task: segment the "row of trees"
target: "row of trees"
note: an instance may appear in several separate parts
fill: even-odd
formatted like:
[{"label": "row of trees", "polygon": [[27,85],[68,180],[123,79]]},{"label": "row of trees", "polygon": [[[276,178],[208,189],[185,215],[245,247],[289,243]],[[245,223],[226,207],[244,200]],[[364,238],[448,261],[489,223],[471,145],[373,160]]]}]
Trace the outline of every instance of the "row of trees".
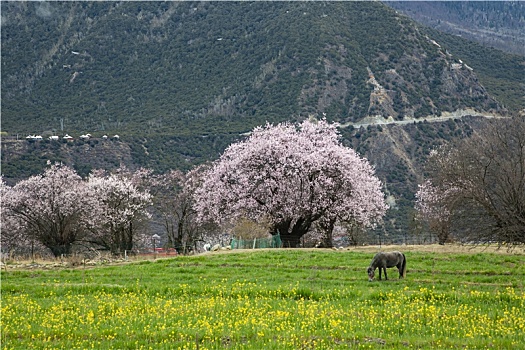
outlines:
[{"label": "row of trees", "polygon": [[[219,159],[210,164],[200,166],[187,173],[172,171],[160,176],[142,168],[136,171],[120,168],[111,173],[101,170],[93,171],[83,179],[72,168],[59,164],[50,165],[43,174],[21,181],[12,187],[1,184],[2,210],[2,249],[22,245],[28,246],[36,244],[46,247],[56,256],[71,253],[74,247],[83,246],[92,249],[104,249],[117,254],[150,240],[151,236],[139,228],[154,215],[162,221],[168,246],[186,249],[197,241],[227,229],[237,234],[245,228],[254,231],[261,229],[269,234],[279,234],[285,247],[297,247],[305,236],[330,247],[335,226],[344,227],[350,234],[379,224],[387,209],[381,183],[375,175],[373,167],[353,150],[341,144],[335,123],[308,120],[298,125],[286,123],[255,128],[246,140],[230,145]],[[480,243],[493,241],[512,244],[525,243],[525,121],[521,119],[508,119],[493,122],[467,138],[432,152],[426,169],[427,179],[415,194],[419,220],[427,222],[443,244],[451,238]]]},{"label": "row of trees", "polygon": [[49,248],[54,255],[70,254],[74,245],[88,246],[108,250],[115,253],[132,249],[135,237],[135,224],[149,217],[147,209],[151,202],[151,195],[141,184],[146,172],[132,172],[122,169],[110,174],[100,170],[92,172],[87,179],[82,179],[72,168],[59,164],[50,165],[43,174],[21,181],[13,187],[9,187],[2,183],[2,249],[39,245]]},{"label": "row of trees", "polygon": [[168,247],[185,247],[204,237],[225,228],[254,227],[246,224],[246,220],[262,225],[272,234],[280,233],[284,246],[297,247],[303,236],[316,231],[315,239],[331,246],[333,228],[339,221],[362,227],[370,227],[379,222],[387,209],[381,189],[381,184],[367,160],[360,157],[351,149],[341,145],[336,126],[323,121],[306,121],[299,125],[285,123],[256,128],[246,140],[232,144],[215,163],[198,167],[187,173],[175,171],[155,176],[151,171],[142,169],[133,172],[122,167],[111,173],[99,169],[82,179],[72,168],[59,164],[52,165],[42,174],[22,181],[11,188],[2,183],[2,242],[4,248],[16,245],[38,244],[50,249],[54,255],[69,254],[75,246],[84,246],[93,249],[104,249],[117,254],[133,248],[151,236],[141,234],[140,225],[154,216],[162,219]]},{"label": "row of trees", "polygon": [[183,253],[189,250],[196,240],[201,239],[204,229],[211,233],[216,227],[195,220],[195,212],[192,207],[193,178],[199,169],[185,174],[176,170],[158,176],[146,169],[139,169],[135,171],[121,167],[112,172],[101,170],[94,170],[85,178],[80,177],[73,169],[62,164],[50,164],[43,174],[21,181],[11,188],[2,181],[0,187],[2,201],[1,236],[3,252],[11,251],[43,248],[49,249],[54,256],[69,255],[74,249],[89,250],[104,250],[116,254],[151,245],[151,235],[149,222],[153,219],[162,223],[167,247],[173,247]]}]

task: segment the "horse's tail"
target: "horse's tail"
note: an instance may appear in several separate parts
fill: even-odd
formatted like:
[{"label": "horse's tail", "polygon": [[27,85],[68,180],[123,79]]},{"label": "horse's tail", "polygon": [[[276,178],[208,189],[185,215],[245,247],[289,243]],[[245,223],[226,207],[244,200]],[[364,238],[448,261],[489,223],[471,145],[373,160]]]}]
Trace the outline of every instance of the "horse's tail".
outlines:
[{"label": "horse's tail", "polygon": [[403,259],[401,271],[402,277],[405,278],[406,276],[406,258],[404,254],[405,253],[402,253]]}]

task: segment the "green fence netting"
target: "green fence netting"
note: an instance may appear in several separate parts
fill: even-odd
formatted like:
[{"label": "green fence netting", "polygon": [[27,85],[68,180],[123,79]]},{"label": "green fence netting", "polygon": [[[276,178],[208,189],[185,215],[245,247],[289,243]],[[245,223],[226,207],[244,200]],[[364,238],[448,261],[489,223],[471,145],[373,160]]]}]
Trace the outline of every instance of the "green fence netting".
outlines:
[{"label": "green fence netting", "polygon": [[240,239],[233,238],[231,242],[231,249],[246,249],[269,248],[278,248],[282,247],[282,242],[279,234],[278,234],[268,238]]}]

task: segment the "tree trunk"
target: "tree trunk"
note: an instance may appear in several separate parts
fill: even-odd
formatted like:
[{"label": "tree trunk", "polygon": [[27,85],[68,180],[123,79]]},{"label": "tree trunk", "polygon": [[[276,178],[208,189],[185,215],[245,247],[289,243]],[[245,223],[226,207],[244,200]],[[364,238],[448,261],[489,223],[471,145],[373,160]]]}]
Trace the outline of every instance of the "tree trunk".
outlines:
[{"label": "tree trunk", "polygon": [[173,222],[172,218],[167,215],[165,215],[164,220],[164,225],[166,230],[167,238],[167,247],[170,248],[176,248],[178,244],[177,241],[177,234],[175,231],[175,226]]},{"label": "tree trunk", "polygon": [[438,232],[438,241],[439,245],[444,245],[447,241],[449,236],[449,232],[448,227],[444,226],[442,226]]},{"label": "tree trunk", "polygon": [[278,224],[274,225],[274,230],[280,234],[281,241],[284,248],[297,248],[301,246],[301,242],[300,240],[303,235],[307,233],[311,226],[311,220],[303,218],[299,218],[295,224],[291,228],[291,220],[287,220]]},{"label": "tree trunk", "polygon": [[133,226],[131,221],[127,227],[124,225],[114,228],[113,239],[111,246],[111,253],[115,255],[122,254],[127,250],[128,251],[133,250]]},{"label": "tree trunk", "polygon": [[52,253],[53,253],[54,257],[59,257],[62,255],[68,256],[71,252],[71,244],[66,244],[68,243],[65,244],[48,246]]},{"label": "tree trunk", "polygon": [[332,248],[333,246],[333,231],[335,224],[335,220],[328,220],[324,221],[322,219],[319,223],[320,228],[322,229],[324,234],[322,242],[324,247],[327,248]]},{"label": "tree trunk", "polygon": [[300,247],[300,236],[296,236],[291,234],[281,234],[280,236],[282,243],[282,247],[285,248],[296,248]]},{"label": "tree trunk", "polygon": [[184,233],[184,221],[181,217],[181,219],[179,219],[177,227],[177,234],[178,244],[180,248],[182,253],[186,256],[187,252],[186,242],[183,241]]},{"label": "tree trunk", "polygon": [[127,232],[126,240],[125,240],[122,252],[124,252],[124,250],[132,250],[133,248],[133,225],[131,221],[129,224],[129,229]]},{"label": "tree trunk", "polygon": [[282,245],[283,248],[295,247],[299,242],[294,241],[292,236],[288,233],[290,226],[291,222],[288,220],[274,224],[272,228],[273,234],[279,234],[281,239]]},{"label": "tree trunk", "polygon": [[41,237],[40,242],[45,246],[50,249],[55,257],[59,257],[62,255],[67,255],[71,254],[72,248],[72,244],[75,240],[75,235],[70,232],[58,231],[54,231],[48,236]]}]

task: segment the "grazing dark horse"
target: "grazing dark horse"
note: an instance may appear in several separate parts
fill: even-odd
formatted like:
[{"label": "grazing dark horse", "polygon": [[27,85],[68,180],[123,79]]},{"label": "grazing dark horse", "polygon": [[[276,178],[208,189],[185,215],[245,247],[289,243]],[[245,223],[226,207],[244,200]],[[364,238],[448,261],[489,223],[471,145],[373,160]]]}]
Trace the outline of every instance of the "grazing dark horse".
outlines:
[{"label": "grazing dark horse", "polygon": [[379,280],[381,280],[381,272],[383,269],[386,281],[387,279],[387,268],[397,267],[399,272],[399,278],[404,278],[406,275],[406,258],[404,254],[398,251],[394,251],[392,252],[380,252],[375,255],[370,265],[367,270],[370,283],[374,279],[375,273],[375,269],[379,267]]}]

